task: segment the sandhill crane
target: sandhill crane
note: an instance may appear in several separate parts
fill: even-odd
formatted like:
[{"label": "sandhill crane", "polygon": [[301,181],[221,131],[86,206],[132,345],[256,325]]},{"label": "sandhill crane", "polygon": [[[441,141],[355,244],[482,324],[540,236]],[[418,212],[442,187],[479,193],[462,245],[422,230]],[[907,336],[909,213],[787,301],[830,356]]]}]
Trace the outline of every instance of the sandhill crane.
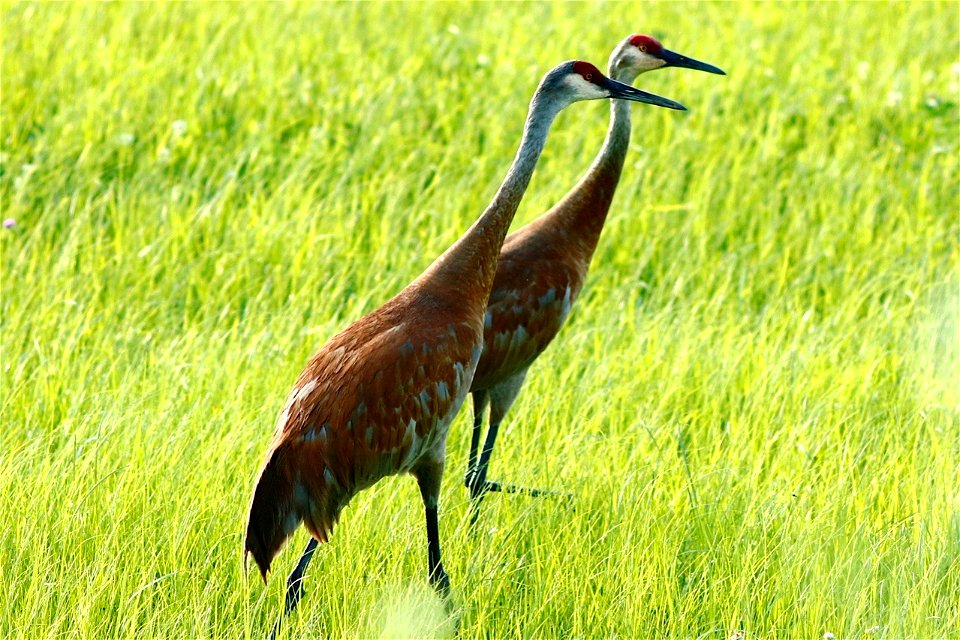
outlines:
[{"label": "sandhill crane", "polygon": [[545,143],[550,126],[561,109],[576,101],[614,97],[682,110],[682,105],[606,78],[592,63],[568,60],[545,75],[531,101],[519,150],[495,197],[471,228],[406,288],[380,307],[338,333],[314,355],[298,378],[277,421],[274,435],[252,496],[245,539],[245,557],[252,555],[264,580],[278,551],[302,521],[313,538],[287,581],[285,614],[294,608],[302,595],[302,576],[318,542],[327,540],[342,510],[356,493],[389,475],[411,472],[418,482],[426,516],[429,580],[442,595],[449,592],[449,580],[441,561],[437,511],[448,427],[469,391],[482,346],[483,318],[501,245]]},{"label": "sandhill crane", "polygon": [[[603,147],[584,177],[547,213],[507,237],[503,246],[484,322],[484,346],[472,385],[474,419],[465,484],[469,490],[473,507],[471,521],[475,523],[480,502],[487,491],[523,492],[534,495],[551,493],[534,489],[524,489],[487,480],[489,461],[501,422],[520,391],[529,367],[557,335],[582,287],[623,167],[631,133],[630,108],[626,101],[612,100],[609,129]],[[665,49],[655,38],[644,35],[633,35],[620,42],[609,58],[609,76],[630,84],[643,72],[666,67],[682,67],[724,75],[721,69]],[[482,451],[478,454],[484,411],[490,404],[489,426]]]}]

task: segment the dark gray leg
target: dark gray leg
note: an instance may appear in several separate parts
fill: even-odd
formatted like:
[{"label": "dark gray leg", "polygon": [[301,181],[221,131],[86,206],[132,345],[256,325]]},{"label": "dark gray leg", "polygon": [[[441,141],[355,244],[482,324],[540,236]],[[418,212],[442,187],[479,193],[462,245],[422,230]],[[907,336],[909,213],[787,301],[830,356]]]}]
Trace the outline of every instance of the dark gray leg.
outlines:
[{"label": "dark gray leg", "polygon": [[465,486],[472,491],[471,486],[471,481],[475,474],[478,460],[478,452],[480,437],[485,409],[488,401],[488,394],[486,390],[472,391],[474,414],[474,421],[471,436],[471,441],[467,469],[464,479]]},{"label": "dark gray leg", "polygon": [[476,466],[477,461],[480,437],[483,423],[484,415],[489,399],[489,395],[487,390],[472,391],[474,414],[474,419],[468,464],[468,471]]},{"label": "dark gray leg", "polygon": [[438,520],[438,504],[441,480],[443,471],[443,462],[428,462],[415,469],[414,474],[418,481],[425,510],[428,548],[428,578],[431,584],[445,600],[449,595],[450,587],[449,578],[442,565]]},{"label": "dark gray leg", "polygon": [[[479,438],[479,426],[482,422],[482,411],[478,413],[475,408],[475,417],[473,439],[471,445],[470,465],[465,482],[470,491],[471,503],[471,526],[476,524],[479,513],[479,506],[487,492],[519,493],[536,497],[551,495],[570,495],[550,491],[516,486],[487,480],[489,463],[501,423],[522,387],[526,374],[526,369],[488,390],[490,401],[490,423],[482,450],[476,463],[474,442]],[[475,393],[475,407],[477,402]]]},{"label": "dark gray leg", "polygon": [[498,491],[502,489],[499,483],[487,482],[486,477],[493,448],[499,428],[499,423],[491,421],[480,457],[475,466],[472,465],[467,478],[467,486],[469,490],[471,502],[470,511],[470,526],[474,527],[478,519],[480,505],[486,493],[491,490]]},{"label": "dark gray leg", "polygon": [[311,537],[296,566],[288,577],[284,611],[271,630],[268,640],[275,640],[280,630],[283,621],[297,606],[304,593],[303,582],[304,573],[318,545],[317,540]]},{"label": "dark gray leg", "polygon": [[449,597],[450,585],[449,577],[442,566],[439,538],[438,518],[437,507],[425,507],[428,543],[428,577],[430,582],[442,597]]}]

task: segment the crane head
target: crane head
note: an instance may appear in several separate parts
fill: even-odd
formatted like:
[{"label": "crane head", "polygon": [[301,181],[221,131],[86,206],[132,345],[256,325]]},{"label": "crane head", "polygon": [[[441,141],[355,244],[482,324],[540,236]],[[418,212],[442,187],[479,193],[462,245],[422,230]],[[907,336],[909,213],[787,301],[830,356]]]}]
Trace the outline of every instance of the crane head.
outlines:
[{"label": "crane head", "polygon": [[602,73],[591,63],[577,60],[566,62],[558,66],[545,76],[542,87],[556,94],[558,98],[568,103],[584,100],[614,98],[640,102],[677,110],[687,110],[682,104],[660,96],[639,90],[627,84],[610,79]]},{"label": "crane head", "polygon": [[682,55],[664,48],[656,38],[648,35],[637,34],[629,37],[622,42],[612,54],[610,62],[611,70],[618,72],[631,72],[636,75],[659,68],[674,67],[688,68],[725,76],[724,71],[715,66]]}]

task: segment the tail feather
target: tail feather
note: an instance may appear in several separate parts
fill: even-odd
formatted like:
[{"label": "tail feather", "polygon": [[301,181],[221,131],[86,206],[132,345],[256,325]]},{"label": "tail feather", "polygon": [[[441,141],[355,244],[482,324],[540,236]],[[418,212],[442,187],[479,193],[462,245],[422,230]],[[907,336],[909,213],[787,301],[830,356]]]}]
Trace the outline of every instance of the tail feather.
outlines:
[{"label": "tail feather", "polygon": [[279,552],[286,541],[300,524],[302,517],[296,501],[297,495],[297,481],[290,473],[288,466],[284,465],[283,454],[280,449],[275,449],[270,454],[259,476],[250,505],[245,541],[244,563],[246,567],[247,557],[251,554],[265,583],[273,559]]}]

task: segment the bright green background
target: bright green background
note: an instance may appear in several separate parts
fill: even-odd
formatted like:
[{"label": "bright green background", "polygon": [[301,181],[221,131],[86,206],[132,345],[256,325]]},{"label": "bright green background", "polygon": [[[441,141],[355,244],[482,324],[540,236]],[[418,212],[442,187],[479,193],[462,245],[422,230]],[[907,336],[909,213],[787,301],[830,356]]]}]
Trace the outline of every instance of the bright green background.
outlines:
[{"label": "bright green background", "polygon": [[[604,65],[610,49],[631,32],[652,32],[671,48],[726,68],[727,78],[676,69],[642,76],[637,85],[688,104],[689,114],[635,105],[633,148],[586,288],[559,340],[535,366],[503,432],[490,475],[495,479],[573,492],[575,502],[491,495],[473,535],[466,524],[467,411],[453,425],[440,527],[463,637],[727,637],[740,628],[750,637],[958,637],[960,590],[960,272],[958,202],[958,4],[621,4],[256,4],[3,4],[0,205],[17,227],[2,231],[2,386],[0,406],[0,637],[261,637],[280,607],[282,579],[306,539],[302,531],[279,558],[268,589],[241,568],[241,537],[252,483],[285,396],[308,356],[339,328],[389,298],[456,238],[488,202],[514,154],[530,94],[546,69],[575,56]],[[298,638],[449,633],[426,582],[424,527],[415,482],[398,477],[362,494],[349,506],[331,543],[316,555],[295,629]],[[603,141],[608,105],[574,104],[558,121],[516,222],[530,221],[572,186]]]}]

